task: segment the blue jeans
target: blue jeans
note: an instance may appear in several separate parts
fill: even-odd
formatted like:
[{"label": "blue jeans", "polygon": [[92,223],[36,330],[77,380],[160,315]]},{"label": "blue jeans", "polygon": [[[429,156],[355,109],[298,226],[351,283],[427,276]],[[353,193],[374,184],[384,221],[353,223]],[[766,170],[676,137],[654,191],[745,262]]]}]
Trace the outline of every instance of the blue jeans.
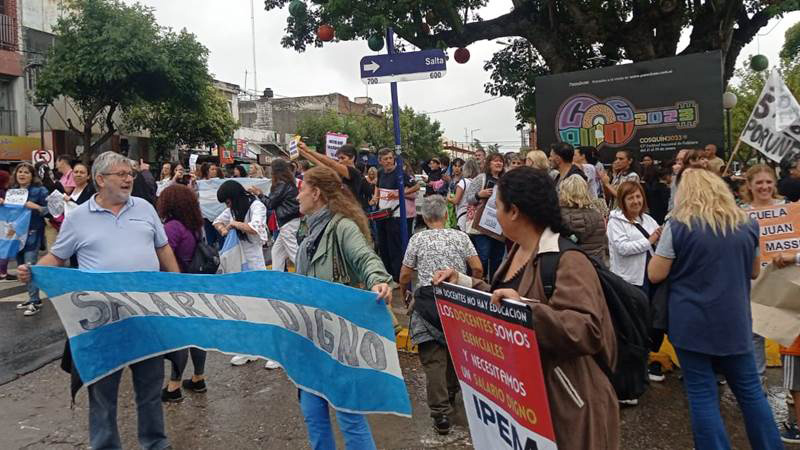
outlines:
[{"label": "blue jeans", "polygon": [[[132,371],[138,419],[138,437],[141,449],[161,450],[169,446],[165,432],[163,410],[160,396],[164,375],[164,358],[159,356],[130,365]],[[122,449],[117,423],[117,407],[118,391],[122,370],[119,370],[88,386],[89,400],[90,447],[95,450]]]},{"label": "blue jeans", "polygon": [[753,334],[754,357],[756,368],[761,377],[765,376],[766,366],[765,338],[756,334]]},{"label": "blue jeans", "polygon": [[717,382],[713,369],[724,375],[736,398],[743,415],[747,434],[751,448],[768,450],[784,448],[770,408],[762,388],[752,353],[726,356],[714,356],[676,348],[676,352],[684,375],[684,384],[688,399],[695,449],[731,449],[730,443],[720,414]]},{"label": "blue jeans", "polygon": [[[330,419],[328,402],[321,397],[299,389],[300,407],[306,423],[312,450],[336,450],[336,445]],[[336,411],[337,420],[345,441],[345,445],[348,450],[375,450],[376,446],[372,437],[369,425],[365,416],[360,414],[355,414]]]},{"label": "blue jeans", "polygon": [[[29,232],[24,249],[19,252],[16,257],[18,265],[21,264],[26,264],[30,266],[34,265],[38,260],[41,242],[40,238],[41,236],[40,232],[37,230],[35,231]],[[31,281],[27,286],[30,302],[37,305],[41,304],[39,289],[37,285]]]},{"label": "blue jeans", "polygon": [[484,278],[485,276],[490,282],[503,259],[505,251],[505,243],[485,235],[479,234],[477,235],[471,235],[474,244],[484,271]]}]

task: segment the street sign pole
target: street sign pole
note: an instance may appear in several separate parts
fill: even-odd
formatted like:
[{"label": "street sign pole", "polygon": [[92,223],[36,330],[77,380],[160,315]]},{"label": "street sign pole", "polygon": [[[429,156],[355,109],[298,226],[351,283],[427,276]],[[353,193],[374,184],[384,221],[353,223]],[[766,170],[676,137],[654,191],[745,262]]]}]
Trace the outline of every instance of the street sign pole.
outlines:
[{"label": "street sign pole", "polygon": [[[404,183],[405,179],[403,168],[402,148],[400,128],[400,112],[398,99],[397,82],[392,82],[390,86],[391,90],[392,111],[393,117],[395,140],[395,150],[397,183],[399,187],[399,208],[401,221],[400,226],[402,249],[401,259],[405,253],[408,240],[407,217],[407,213],[405,205]],[[387,50],[390,55],[395,53],[393,28],[389,27],[386,33]]]}]

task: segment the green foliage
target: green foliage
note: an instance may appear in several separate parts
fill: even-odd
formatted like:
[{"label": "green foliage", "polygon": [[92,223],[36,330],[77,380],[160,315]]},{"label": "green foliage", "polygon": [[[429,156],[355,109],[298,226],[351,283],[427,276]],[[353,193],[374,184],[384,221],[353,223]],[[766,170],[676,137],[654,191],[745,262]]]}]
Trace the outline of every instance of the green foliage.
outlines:
[{"label": "green foliage", "polygon": [[[310,45],[318,47],[324,45],[315,35],[316,26],[324,22],[335,27],[337,39],[342,41],[359,40],[383,34],[390,25],[397,35],[400,49],[409,44],[421,49],[466,47],[473,42],[512,37],[510,45],[498,51],[484,68],[492,71],[490,81],[484,86],[487,93],[515,98],[519,123],[529,123],[535,113],[534,79],[541,75],[581,70],[616,64],[624,59],[636,62],[678,55],[680,38],[689,36],[688,45],[681,45],[683,54],[722,50],[725,81],[732,76],[739,53],[771,19],[800,8],[800,0],[729,0],[723,1],[673,0],[614,0],[610,1],[570,0],[511,0],[509,12],[485,21],[477,11],[488,4],[488,0],[330,0],[323,4],[308,4],[307,14],[302,17],[289,17],[282,45],[302,52]],[[266,11],[284,7],[290,0],[265,0]]]},{"label": "green foliage", "polygon": [[792,60],[800,56],[800,21],[786,30],[784,44],[780,53],[780,57],[785,60]]},{"label": "green foliage", "polygon": [[[38,79],[36,94],[38,102],[49,103],[62,96],[68,97],[76,105],[82,123],[76,126],[69,122],[70,129],[82,136],[89,155],[113,135],[117,128],[114,115],[144,105],[168,102],[188,108],[198,108],[202,103],[205,90],[211,79],[207,69],[207,49],[186,31],[176,32],[159,27],[151,10],[138,4],[128,5],[119,0],[69,0],[65,2],[66,14],[59,19],[55,28],[56,39]],[[102,127],[103,133],[99,139],[92,141],[92,127],[97,124]]]},{"label": "green foliage", "polygon": [[170,100],[154,103],[141,103],[130,108],[125,115],[125,129],[149,130],[151,143],[157,151],[165,153],[179,145],[198,146],[204,144],[225,145],[239,125],[230,113],[227,101],[210,83],[203,90],[199,106],[195,108],[186,108],[182,103]]},{"label": "green foliage", "polygon": [[[394,148],[393,120],[390,113],[381,118],[359,115],[344,115],[330,112],[319,115],[310,115],[301,120],[296,132],[307,139],[308,144],[315,147],[318,151],[322,152],[325,145],[325,134],[330,131],[349,135],[348,142],[357,148],[370,147],[375,149],[388,148]],[[400,112],[401,132],[404,156],[414,163],[441,155],[442,151],[441,139],[443,132],[438,121],[431,121],[427,115],[415,113],[412,108],[406,107]]]}]

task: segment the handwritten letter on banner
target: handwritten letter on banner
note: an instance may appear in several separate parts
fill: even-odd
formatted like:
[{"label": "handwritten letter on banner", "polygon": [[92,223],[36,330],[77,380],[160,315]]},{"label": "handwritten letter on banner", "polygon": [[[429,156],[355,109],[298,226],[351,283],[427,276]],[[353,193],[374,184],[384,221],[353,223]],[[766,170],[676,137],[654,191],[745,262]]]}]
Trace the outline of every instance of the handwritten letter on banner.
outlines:
[{"label": "handwritten letter on banner", "polygon": [[260,356],[278,361],[298,387],[326,398],[338,410],[359,413],[388,413],[410,417],[411,408],[396,349],[392,324],[385,305],[377,302],[375,293],[288,273],[260,271],[221,275],[191,275],[155,272],[119,273],[94,273],[50,267],[33,267],[34,279],[51,299],[67,332],[75,365],[83,381],[91,383],[131,363],[182,348],[194,347],[234,354]]},{"label": "handwritten letter on banner", "polygon": [[455,371],[460,383],[474,447],[479,450],[498,449],[523,449],[554,450],[556,446],[536,337],[532,325],[532,314],[527,305],[506,301],[499,307],[490,304],[490,294],[446,283],[434,288],[436,303]]}]

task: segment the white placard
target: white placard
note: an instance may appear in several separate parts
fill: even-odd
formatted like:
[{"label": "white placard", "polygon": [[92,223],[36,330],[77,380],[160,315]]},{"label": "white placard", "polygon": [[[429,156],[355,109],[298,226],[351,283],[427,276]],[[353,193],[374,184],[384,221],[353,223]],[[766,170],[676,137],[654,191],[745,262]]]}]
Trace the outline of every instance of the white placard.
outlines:
[{"label": "white placard", "polygon": [[495,187],[490,198],[487,202],[479,223],[479,226],[498,235],[502,235],[503,231],[497,219],[497,208],[496,201],[497,189]]},{"label": "white placard", "polygon": [[298,148],[299,137],[294,137],[296,138],[291,139],[289,143],[289,149],[288,147],[290,157],[293,161],[299,157],[299,153]]},{"label": "white placard", "polygon": [[189,160],[189,166],[191,173],[195,173],[196,171],[197,162],[199,155],[195,154],[191,154]]},{"label": "white placard", "polygon": [[326,133],[326,155],[331,158],[336,159],[336,156],[338,149],[347,144],[348,136],[349,135],[330,132]]},{"label": "white placard", "polygon": [[4,203],[8,205],[18,205],[22,206],[26,203],[28,198],[28,194],[29,194],[27,189],[9,189],[6,193]]}]

